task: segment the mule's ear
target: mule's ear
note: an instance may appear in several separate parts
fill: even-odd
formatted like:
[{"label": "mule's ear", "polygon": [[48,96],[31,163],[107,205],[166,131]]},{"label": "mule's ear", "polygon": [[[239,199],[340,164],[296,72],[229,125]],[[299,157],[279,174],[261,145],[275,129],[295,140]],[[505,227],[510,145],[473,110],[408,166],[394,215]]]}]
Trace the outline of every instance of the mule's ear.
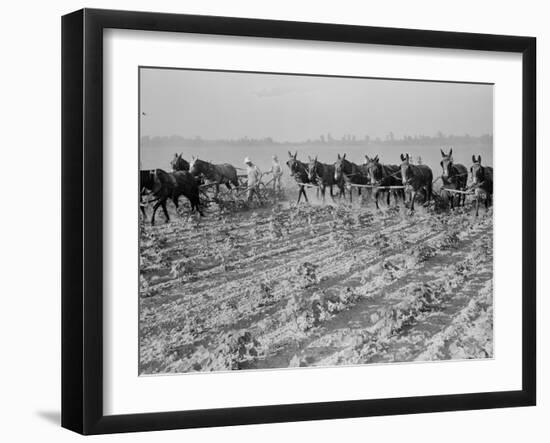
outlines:
[{"label": "mule's ear", "polygon": [[346,155],[346,153],[344,153],[344,156],[343,154],[342,159],[345,159]]},{"label": "mule's ear", "polygon": [[482,156],[478,155],[478,161],[481,165],[481,157]]},{"label": "mule's ear", "polygon": [[293,156],[291,152],[289,151],[288,150],[288,154],[291,159]]},{"label": "mule's ear", "polygon": [[338,152],[337,157],[339,161],[341,158],[340,154]]},{"label": "mule's ear", "polygon": [[476,163],[476,160],[475,155],[472,155],[472,162],[475,163]]},{"label": "mule's ear", "polygon": [[370,161],[369,157],[367,157],[369,156],[365,154],[364,156],[368,163],[368,161]]},{"label": "mule's ear", "polygon": [[374,160],[377,164],[379,161],[379,157],[377,154],[374,159]]},{"label": "mule's ear", "polygon": [[402,161],[405,161],[405,158],[403,154],[401,153],[400,157]]},{"label": "mule's ear", "polygon": [[317,162],[318,156],[317,154],[315,157],[315,162]]},{"label": "mule's ear", "polygon": [[443,150],[443,149],[440,148],[440,150],[442,157],[445,157],[446,155]]},{"label": "mule's ear", "polygon": [[296,151],[293,158],[296,159],[297,157],[297,151]]},{"label": "mule's ear", "polygon": [[406,156],[406,161],[409,161],[409,153],[407,153]]},{"label": "mule's ear", "polygon": [[449,152],[449,156],[452,156],[452,150],[453,152],[452,147]]}]

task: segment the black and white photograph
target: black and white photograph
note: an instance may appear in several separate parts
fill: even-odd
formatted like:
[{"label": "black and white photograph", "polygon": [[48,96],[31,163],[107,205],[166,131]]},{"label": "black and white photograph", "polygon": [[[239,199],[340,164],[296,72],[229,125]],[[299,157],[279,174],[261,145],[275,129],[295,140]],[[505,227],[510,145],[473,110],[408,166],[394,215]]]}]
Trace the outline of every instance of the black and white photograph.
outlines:
[{"label": "black and white photograph", "polygon": [[180,69],[161,67],[139,67],[139,279],[139,375],[240,370],[252,370],[493,358],[493,84]]}]

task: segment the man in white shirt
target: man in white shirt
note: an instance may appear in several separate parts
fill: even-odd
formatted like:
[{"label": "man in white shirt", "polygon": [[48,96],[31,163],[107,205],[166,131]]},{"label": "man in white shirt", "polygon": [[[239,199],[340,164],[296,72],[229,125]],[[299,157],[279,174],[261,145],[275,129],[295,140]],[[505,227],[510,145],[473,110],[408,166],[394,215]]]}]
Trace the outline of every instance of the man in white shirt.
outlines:
[{"label": "man in white shirt", "polygon": [[259,201],[262,202],[258,192],[258,187],[262,174],[258,167],[252,163],[248,156],[244,161],[247,167],[247,200],[250,201],[252,200],[252,196],[255,194]]},{"label": "man in white shirt", "polygon": [[281,188],[281,178],[283,174],[283,171],[281,166],[276,155],[272,155],[272,166],[270,171],[268,172],[273,174],[273,190],[279,192],[280,192]]}]

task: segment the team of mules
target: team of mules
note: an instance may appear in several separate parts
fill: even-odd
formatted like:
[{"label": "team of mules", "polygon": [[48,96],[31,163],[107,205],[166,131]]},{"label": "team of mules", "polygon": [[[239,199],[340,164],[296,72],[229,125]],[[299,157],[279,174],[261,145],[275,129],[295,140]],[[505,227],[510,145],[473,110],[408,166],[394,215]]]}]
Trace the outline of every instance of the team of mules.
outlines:
[{"label": "team of mules", "polygon": [[[317,156],[308,158],[308,164],[297,159],[298,153],[288,152],[289,157],[286,163],[292,177],[299,186],[298,204],[302,197],[308,202],[306,187],[315,187],[319,198],[319,190],[324,203],[326,190],[328,188],[332,199],[335,200],[334,187],[337,186],[339,198],[344,198],[348,188],[350,203],[352,200],[352,189],[356,188],[360,197],[362,188],[369,193],[373,191],[376,208],[379,209],[379,197],[386,194],[386,204],[390,206],[390,196],[394,195],[395,205],[399,205],[400,200],[406,203],[408,193],[408,206],[412,212],[418,196],[426,206],[433,198],[433,183],[441,178],[442,188],[448,197],[451,209],[465,205],[466,195],[473,194],[476,202],[476,216],[478,215],[480,202],[484,202],[486,209],[492,200],[493,188],[493,167],[481,165],[481,157],[472,156],[472,164],[469,175],[466,166],[454,162],[452,148],[447,153],[441,148],[441,174],[436,180],[430,167],[423,164],[413,164],[408,154],[401,154],[399,165],[381,163],[378,156],[370,157],[366,155],[363,164],[357,164],[346,159],[346,154],[338,155],[335,163],[321,163]],[[145,192],[151,192],[155,201],[151,221],[154,225],[156,210],[162,207],[166,220],[170,221],[166,205],[167,200],[171,199],[178,209],[178,200],[181,195],[187,197],[191,205],[191,213],[196,211],[202,216],[201,202],[199,196],[199,186],[204,183],[215,186],[217,197],[220,185],[224,185],[229,189],[240,187],[236,168],[229,163],[215,164],[193,157],[189,163],[179,154],[175,154],[170,163],[173,172],[167,172],[161,169],[140,171],[140,208],[145,217],[145,211],[142,199]],[[468,186],[468,175],[472,176],[472,184]]]}]

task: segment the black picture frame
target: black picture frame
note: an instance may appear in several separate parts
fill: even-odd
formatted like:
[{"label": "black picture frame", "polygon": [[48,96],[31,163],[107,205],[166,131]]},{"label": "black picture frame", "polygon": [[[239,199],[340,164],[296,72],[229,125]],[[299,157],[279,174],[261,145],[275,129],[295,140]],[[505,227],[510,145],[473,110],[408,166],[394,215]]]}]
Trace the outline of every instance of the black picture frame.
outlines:
[{"label": "black picture frame", "polygon": [[[536,38],[526,37],[416,30],[207,16],[83,9],[64,16],[62,20],[62,426],[83,434],[96,434],[341,418],[524,406],[535,405],[536,401]],[[515,391],[493,392],[299,404],[277,405],[105,416],[103,412],[103,297],[102,293],[103,239],[102,161],[103,157],[103,30],[108,28],[324,41],[509,52],[522,54],[523,77],[522,118],[522,192],[523,196],[522,319],[522,389]]]}]

